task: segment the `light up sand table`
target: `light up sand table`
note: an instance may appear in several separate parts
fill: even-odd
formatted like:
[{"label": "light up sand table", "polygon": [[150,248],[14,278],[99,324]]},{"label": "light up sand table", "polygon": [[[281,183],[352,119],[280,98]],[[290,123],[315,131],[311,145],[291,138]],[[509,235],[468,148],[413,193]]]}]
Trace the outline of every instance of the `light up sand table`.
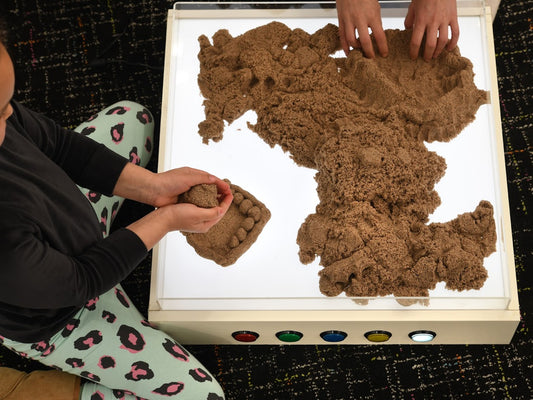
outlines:
[{"label": "light up sand table", "polygon": [[[419,330],[436,332],[433,343],[505,343],[510,341],[519,318],[511,239],[490,20],[480,6],[460,10],[461,54],[473,61],[476,87],[490,92],[492,103],[480,106],[474,121],[449,143],[434,142],[427,146],[447,160],[446,175],[435,185],[442,203],[430,217],[430,222],[447,222],[466,212],[473,211],[482,199],[493,204],[497,236],[496,251],[483,261],[489,275],[481,289],[458,292],[445,289],[441,283],[424,300],[405,308],[403,300],[391,296],[374,298],[325,297],[318,289],[318,260],[305,266],[299,261],[296,239],[300,226],[308,215],[313,213],[318,202],[314,170],[299,167],[279,147],[271,148],[246,126],[247,121],[255,122],[255,114],[249,113],[225,128],[223,141],[204,145],[198,133],[198,124],[205,119],[202,97],[197,84],[199,35],[211,38],[218,29],[226,28],[233,37],[274,20],[312,33],[330,23],[337,23],[335,9],[255,9],[251,10],[215,9],[208,10],[172,10],[169,14],[159,170],[188,166],[206,170],[231,181],[252,193],[270,209],[272,216],[256,243],[233,265],[225,268],[197,255],[180,233],[169,234],[154,251],[150,319],[184,343],[238,343],[231,334],[242,331],[260,334],[254,343],[281,343],[275,334],[284,331],[296,331],[304,335],[297,343],[324,343],[321,332],[341,331],[325,337],[345,343],[368,343],[365,333],[378,330],[386,332],[370,338],[377,340],[390,337],[387,343],[412,343],[408,333]],[[405,9],[383,8],[384,28],[402,28]],[[256,335],[246,333],[236,338],[252,340]]]}]

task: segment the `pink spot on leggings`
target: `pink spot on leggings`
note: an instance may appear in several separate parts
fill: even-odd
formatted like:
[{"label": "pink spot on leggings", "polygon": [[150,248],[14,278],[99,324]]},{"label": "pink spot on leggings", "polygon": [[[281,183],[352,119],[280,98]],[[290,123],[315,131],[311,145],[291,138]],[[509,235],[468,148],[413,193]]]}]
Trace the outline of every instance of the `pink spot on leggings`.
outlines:
[{"label": "pink spot on leggings", "polygon": [[137,344],[137,340],[138,340],[137,336],[131,333],[130,333],[128,337],[129,342],[133,344],[133,345]]}]

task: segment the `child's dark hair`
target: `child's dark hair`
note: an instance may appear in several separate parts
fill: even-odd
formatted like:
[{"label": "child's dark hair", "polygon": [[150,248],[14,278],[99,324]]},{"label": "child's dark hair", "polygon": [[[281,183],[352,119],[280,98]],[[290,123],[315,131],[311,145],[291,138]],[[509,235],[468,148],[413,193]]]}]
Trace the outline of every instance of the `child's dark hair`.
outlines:
[{"label": "child's dark hair", "polygon": [[5,19],[3,15],[0,14],[0,43],[4,45],[5,46],[7,46],[8,38],[8,33],[7,24]]}]

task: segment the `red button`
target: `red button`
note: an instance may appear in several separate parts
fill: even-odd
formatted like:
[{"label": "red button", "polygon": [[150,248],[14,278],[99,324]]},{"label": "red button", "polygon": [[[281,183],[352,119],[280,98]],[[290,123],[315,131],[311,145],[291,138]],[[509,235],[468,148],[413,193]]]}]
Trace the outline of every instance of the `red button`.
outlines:
[{"label": "red button", "polygon": [[254,342],[259,336],[259,334],[255,332],[249,331],[237,331],[232,333],[232,337],[236,340],[242,342]]}]

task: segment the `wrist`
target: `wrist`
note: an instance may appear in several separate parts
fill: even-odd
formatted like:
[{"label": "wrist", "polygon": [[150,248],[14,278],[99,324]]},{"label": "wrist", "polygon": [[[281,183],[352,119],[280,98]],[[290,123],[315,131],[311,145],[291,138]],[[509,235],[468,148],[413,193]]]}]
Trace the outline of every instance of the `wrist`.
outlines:
[{"label": "wrist", "polygon": [[174,230],[175,230],[172,223],[174,220],[173,210],[172,207],[162,206],[163,207],[156,208],[153,212],[156,217],[158,225],[159,223],[163,232],[166,234]]},{"label": "wrist", "polygon": [[131,163],[128,163],[123,169],[115,186],[113,194],[128,199],[151,205],[151,200],[153,197],[153,191],[155,187],[154,183],[153,174],[151,171]]},{"label": "wrist", "polygon": [[161,185],[158,178],[160,176],[156,173],[146,170],[147,172],[146,176],[145,191],[145,195],[146,197],[144,203],[150,205],[154,207],[160,207],[159,201]]},{"label": "wrist", "polygon": [[173,229],[170,222],[172,220],[171,211],[168,207],[163,207],[154,210],[142,218],[130,224],[127,228],[135,233],[143,242],[148,250],[149,250],[169,232]]}]

